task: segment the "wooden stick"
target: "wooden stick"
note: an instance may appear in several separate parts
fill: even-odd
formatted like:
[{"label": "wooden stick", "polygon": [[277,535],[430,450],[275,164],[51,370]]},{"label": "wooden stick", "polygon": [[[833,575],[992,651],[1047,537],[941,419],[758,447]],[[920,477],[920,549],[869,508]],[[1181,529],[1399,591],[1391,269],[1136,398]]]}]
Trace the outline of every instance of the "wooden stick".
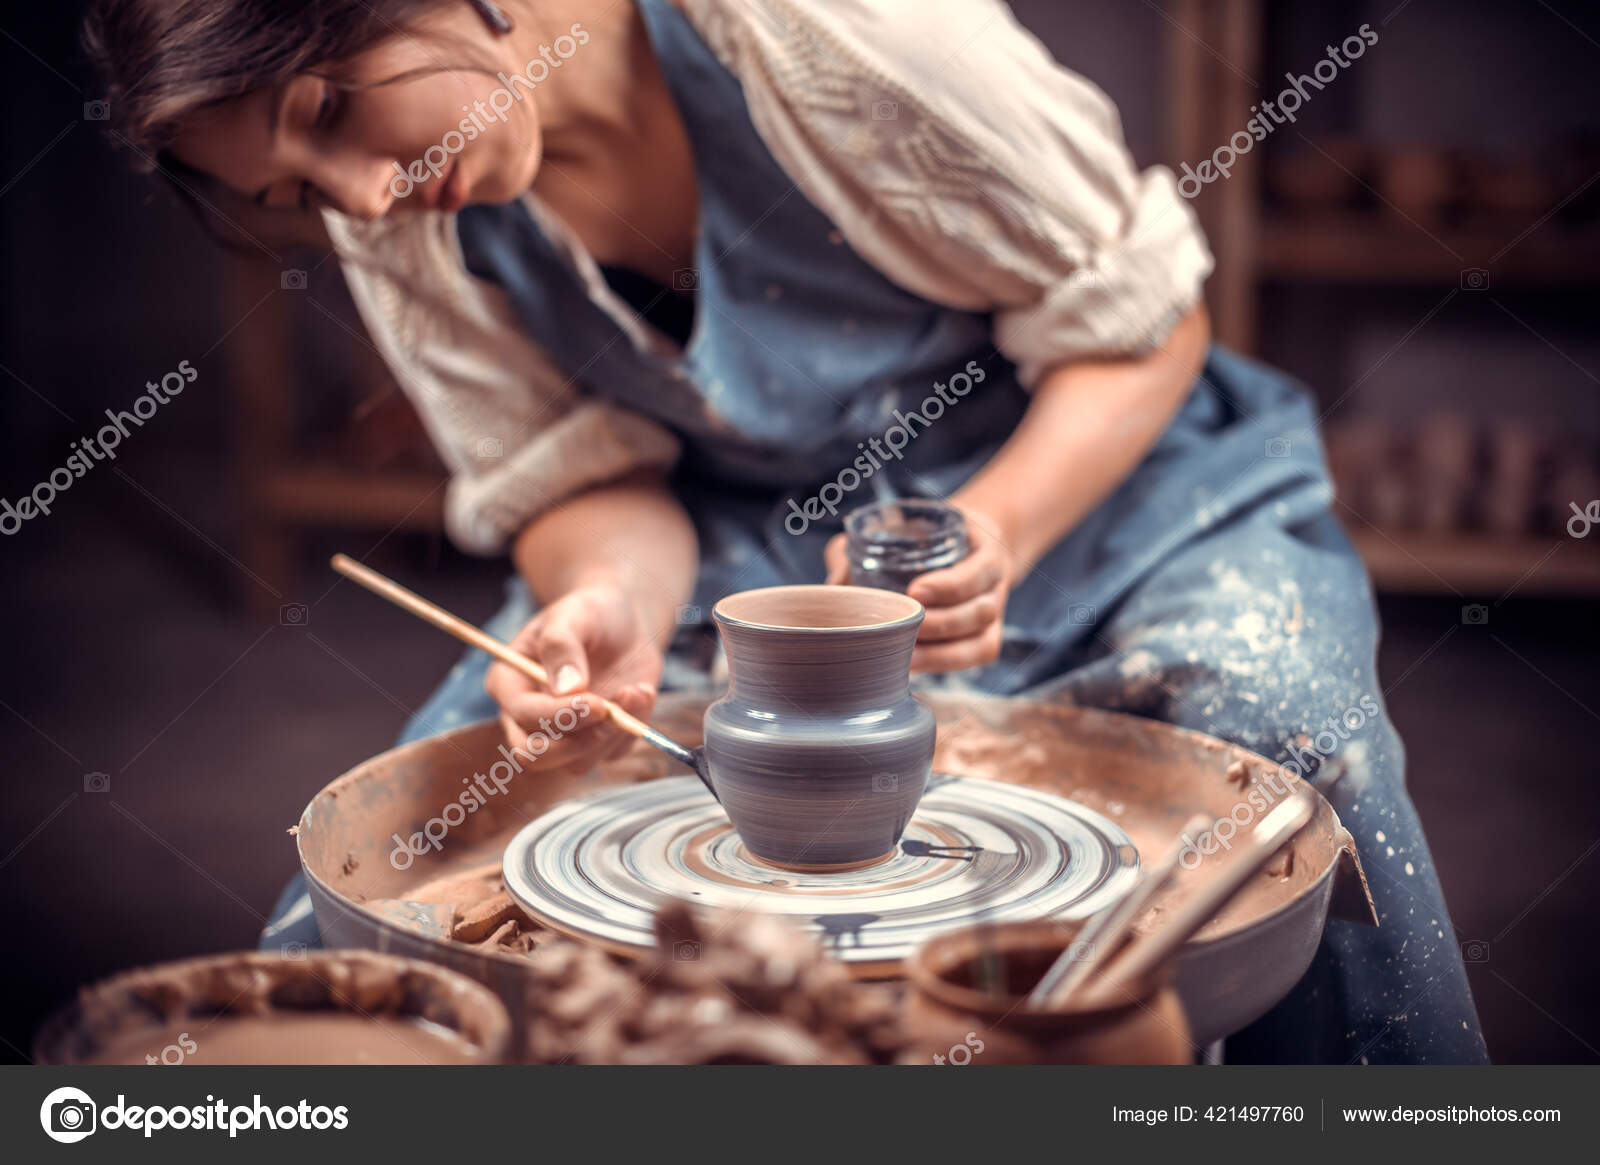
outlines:
[{"label": "wooden stick", "polygon": [[[487,653],[552,691],[554,686],[546,670],[536,662],[464,620],[450,613],[383,575],[341,553],[331,559],[332,568],[344,576],[456,638]],[[651,740],[659,735],[647,725],[611,701],[600,698],[600,703],[605,707],[616,724],[631,735]]]},{"label": "wooden stick", "polygon": [[[1157,861],[1141,873],[1140,880],[1118,901],[1105,909],[1082,930],[1078,938],[1059,958],[1030,994],[1027,1006],[1033,1009],[1064,1010],[1073,995],[1094,973],[1099,966],[1114,956],[1134,924],[1154,898],[1172,878],[1192,836],[1213,827],[1216,820],[1203,812],[1192,817]],[[1075,959],[1073,951],[1087,943],[1087,951]]]},{"label": "wooden stick", "polygon": [[1242,851],[1204,883],[1187,902],[1183,903],[1163,927],[1137,938],[1110,964],[1088,993],[1098,1001],[1113,1001],[1127,993],[1166,960],[1174,956],[1183,944],[1207,923],[1279,849],[1311,821],[1315,807],[1311,794],[1295,794],[1270,811],[1251,833]]},{"label": "wooden stick", "polygon": [[1094,950],[1101,934],[1108,929],[1130,899],[1139,893],[1145,876],[1140,874],[1139,879],[1120,897],[1088,919],[1075,938],[1061,953],[1029,994],[1025,1004],[1026,1009],[1042,1009],[1069,981],[1077,978],[1076,971],[1083,963],[1086,957],[1078,952]]}]

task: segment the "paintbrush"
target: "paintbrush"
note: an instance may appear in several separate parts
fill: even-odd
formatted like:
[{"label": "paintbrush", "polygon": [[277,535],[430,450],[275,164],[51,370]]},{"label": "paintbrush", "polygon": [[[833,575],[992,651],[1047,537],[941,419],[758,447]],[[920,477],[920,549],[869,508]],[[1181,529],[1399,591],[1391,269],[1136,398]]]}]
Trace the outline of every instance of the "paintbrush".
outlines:
[{"label": "paintbrush", "polygon": [[992,944],[994,924],[985,911],[977,925],[980,936],[980,952],[974,966],[975,984],[979,991],[991,996],[998,996],[1006,993],[1007,977],[1003,955]]},{"label": "paintbrush", "polygon": [[[482,650],[525,675],[549,691],[555,691],[550,676],[542,666],[513,648],[381,574],[342,554],[336,554],[330,562],[333,569],[360,585],[460,640]],[[617,726],[691,768],[710,789],[702,748],[691,749],[677,743],[609,700],[595,696]]]}]

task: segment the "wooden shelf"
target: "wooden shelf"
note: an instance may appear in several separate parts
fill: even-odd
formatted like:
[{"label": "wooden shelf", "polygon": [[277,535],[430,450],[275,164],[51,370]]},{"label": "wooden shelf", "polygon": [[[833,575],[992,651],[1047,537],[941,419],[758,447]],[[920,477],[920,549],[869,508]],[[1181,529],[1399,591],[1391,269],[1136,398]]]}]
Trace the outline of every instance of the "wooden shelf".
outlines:
[{"label": "wooden shelf", "polygon": [[1489,291],[1505,284],[1595,287],[1600,284],[1600,230],[1578,230],[1548,222],[1518,242],[1517,237],[1529,224],[1519,226],[1422,229],[1385,215],[1352,213],[1291,220],[1278,216],[1264,217],[1259,226],[1259,272],[1265,278],[1408,284],[1461,284],[1464,269],[1487,269]]},{"label": "wooden shelf", "polygon": [[1371,572],[1376,589],[1385,593],[1447,595],[1458,594],[1476,599],[1503,597],[1514,588],[1516,596],[1600,597],[1600,542],[1582,542],[1563,536],[1530,537],[1456,533],[1436,534],[1413,531],[1379,531],[1368,528],[1350,531],[1352,539]]},{"label": "wooden shelf", "polygon": [[444,489],[441,476],[422,473],[371,473],[318,465],[290,465],[270,470],[254,484],[252,492],[253,509],[266,519],[306,526],[389,529],[434,532],[442,530]]}]

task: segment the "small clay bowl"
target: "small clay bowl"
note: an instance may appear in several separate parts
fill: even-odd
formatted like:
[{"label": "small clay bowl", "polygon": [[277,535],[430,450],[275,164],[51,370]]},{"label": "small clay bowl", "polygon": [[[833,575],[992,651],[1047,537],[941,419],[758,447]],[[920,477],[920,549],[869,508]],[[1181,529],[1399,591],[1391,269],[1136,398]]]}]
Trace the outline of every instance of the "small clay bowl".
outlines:
[{"label": "small clay bowl", "polygon": [[[1044,920],[980,925],[947,932],[918,947],[906,964],[911,989],[904,1020],[914,1050],[902,1063],[987,1064],[1191,1064],[1196,1056],[1184,1012],[1168,972],[1103,1006],[1031,1011],[1025,997],[1079,933],[1082,923]],[[985,973],[998,976],[997,990],[982,990]]]},{"label": "small clay bowl", "polygon": [[35,1038],[34,1062],[57,1065],[112,1064],[497,1064],[507,1062],[511,1030],[506,1008],[492,991],[460,974],[429,963],[366,951],[302,952],[238,952],[150,966],[128,971],[83,989],[76,1000],[49,1019]]}]

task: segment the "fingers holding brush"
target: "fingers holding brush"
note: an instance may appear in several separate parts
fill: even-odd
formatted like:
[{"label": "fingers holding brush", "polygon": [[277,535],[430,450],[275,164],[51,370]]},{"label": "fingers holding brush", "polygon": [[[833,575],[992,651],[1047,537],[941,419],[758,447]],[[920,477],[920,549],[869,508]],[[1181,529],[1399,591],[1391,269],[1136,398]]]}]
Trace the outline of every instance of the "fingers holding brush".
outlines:
[{"label": "fingers holding brush", "polygon": [[548,767],[592,764],[622,755],[636,738],[619,725],[614,710],[643,721],[653,712],[663,660],[658,647],[643,633],[642,622],[625,595],[613,588],[587,587],[570,592],[553,603],[521,629],[509,646],[540,665],[542,679],[502,661],[490,666],[485,687],[501,708],[501,722],[514,748],[526,740],[551,751]]},{"label": "fingers holding brush", "polygon": [[[587,585],[568,592],[524,626],[513,644],[507,644],[342,553],[330,562],[336,571],[454,637],[489,654],[493,660],[486,677],[486,688],[502,709],[499,720],[511,748],[524,750],[532,760],[557,750],[544,769],[617,757],[642,736],[683,763],[693,763],[688,750],[652,732],[646,721],[654,706],[664,660],[660,646],[646,631],[647,621],[625,593],[615,586]],[[588,738],[568,739],[585,726],[591,730]],[[546,655],[543,663],[529,655],[539,650]]]}]

